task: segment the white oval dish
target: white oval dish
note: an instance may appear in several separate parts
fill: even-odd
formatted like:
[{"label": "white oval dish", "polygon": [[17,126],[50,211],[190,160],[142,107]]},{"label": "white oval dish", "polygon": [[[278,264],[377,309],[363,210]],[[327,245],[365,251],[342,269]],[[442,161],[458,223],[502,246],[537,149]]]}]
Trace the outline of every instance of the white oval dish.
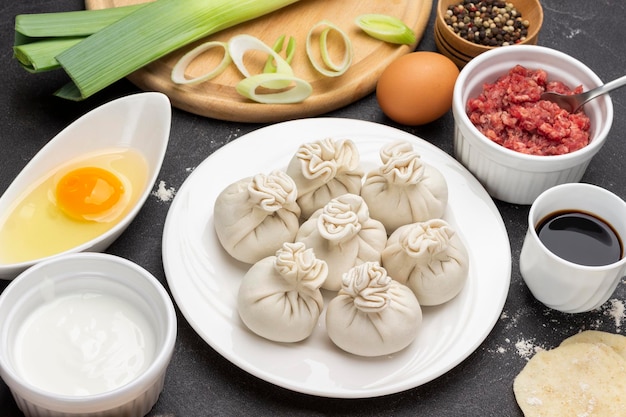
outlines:
[{"label": "white oval dish", "polygon": [[138,213],[151,191],[161,167],[169,140],[171,116],[171,106],[169,100],[164,94],[151,92],[132,95],[109,102],[93,110],[79,118],[55,136],[37,153],[12,182],[0,198],[0,219],[21,195],[38,180],[56,169],[64,163],[87,154],[110,148],[131,148],[140,153],[147,163],[147,180],[134,206],[108,231],[91,240],[58,254],[29,261],[10,263],[0,263],[0,279],[11,279],[24,270],[37,262],[63,254],[87,251],[97,252],[106,249],[126,228]]},{"label": "white oval dish", "polygon": [[[166,371],[172,357],[177,331],[177,323],[173,303],[161,283],[147,271],[135,263],[113,255],[98,253],[75,253],[58,256],[41,262],[25,271],[10,283],[0,297],[0,375],[10,389],[20,410],[28,417],[95,416],[101,417],[126,416],[144,416],[154,406],[163,388]],[[48,344],[33,347],[33,353],[46,356],[57,346],[66,346],[67,350],[57,348],[57,368],[69,370],[57,379],[59,385],[47,390],[39,379],[33,378],[33,371],[27,372],[24,365],[25,349],[20,349],[20,337],[36,315],[48,306],[54,305],[65,297],[85,294],[92,295],[88,305],[93,305],[94,296],[102,296],[117,300],[118,304],[108,304],[110,314],[120,322],[121,315],[131,308],[141,317],[145,325],[142,329],[146,342],[146,361],[134,376],[111,388],[91,393],[78,394],[61,393],[63,386],[88,386],[85,369],[77,370],[72,367],[84,360],[89,369],[97,365],[93,352],[98,340],[102,343],[102,351],[106,352],[105,347],[114,348],[115,344],[105,344],[104,333],[117,343],[121,336],[132,337],[119,331],[119,327],[100,326],[97,330],[90,326],[55,326],[48,331],[50,338]],[[64,320],[77,325],[76,318],[66,311]],[[36,367],[36,372],[43,372],[45,377],[45,366]],[[67,375],[80,373],[81,377],[69,379]],[[107,359],[107,353],[95,357],[99,360]],[[92,320],[90,311],[84,320]],[[120,305],[127,308],[118,310]],[[47,371],[55,369],[52,365]]]}]

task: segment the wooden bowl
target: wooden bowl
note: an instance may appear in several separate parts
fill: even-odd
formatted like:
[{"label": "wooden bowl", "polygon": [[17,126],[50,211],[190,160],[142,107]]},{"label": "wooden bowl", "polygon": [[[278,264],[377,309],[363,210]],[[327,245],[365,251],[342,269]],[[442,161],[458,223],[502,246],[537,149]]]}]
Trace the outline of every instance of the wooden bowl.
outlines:
[{"label": "wooden bowl", "polygon": [[[486,46],[474,43],[464,39],[453,31],[443,19],[449,5],[459,4],[462,0],[440,0],[438,4],[435,25],[435,42],[438,50],[453,61],[460,68],[464,67],[471,59],[482,53],[501,46]],[[524,44],[537,45],[538,36],[543,22],[543,10],[539,0],[510,0],[514,6],[521,14],[524,19],[530,22],[527,37],[522,41],[516,45]]]}]

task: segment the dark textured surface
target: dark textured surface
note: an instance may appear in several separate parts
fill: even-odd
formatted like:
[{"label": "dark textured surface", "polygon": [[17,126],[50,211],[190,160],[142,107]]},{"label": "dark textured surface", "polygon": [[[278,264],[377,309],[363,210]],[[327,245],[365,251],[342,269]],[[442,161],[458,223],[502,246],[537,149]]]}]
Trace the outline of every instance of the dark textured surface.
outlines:
[{"label": "dark textured surface", "polygon": [[[613,297],[614,301],[591,313],[568,315],[547,309],[533,299],[519,275],[518,259],[525,230],[528,207],[496,202],[509,233],[513,260],[510,291],[503,313],[485,342],[466,360],[446,374],[424,386],[381,398],[354,400],[325,399],[299,394],[274,386],[244,372],[223,358],[205,343],[179,313],[179,334],[164,391],[149,416],[319,415],[372,416],[522,416],[513,396],[512,381],[528,359],[528,349],[553,347],[565,337],[582,329],[600,329],[616,333],[625,332],[620,317],[610,313],[612,305],[622,306],[626,295],[626,286],[622,284]],[[78,0],[25,0],[0,5],[0,60],[3,70],[3,82],[0,91],[0,191],[4,190],[32,156],[60,130],[87,111],[114,98],[136,92],[136,88],[125,80],[82,103],[65,102],[50,96],[66,80],[61,72],[33,75],[23,71],[12,58],[13,23],[15,14],[82,9],[83,3]],[[624,48],[626,5],[622,0],[579,1],[544,0],[545,18],[538,44],[561,50],[585,62],[605,81],[621,76],[626,69],[626,52]],[[159,180],[177,190],[194,167],[218,148],[261,126],[221,122],[174,110],[171,140]],[[167,287],[161,259],[161,235],[169,203],[152,196],[129,228],[107,251],[131,259],[149,270]],[[615,118],[608,142],[592,162],[582,181],[600,185],[626,198],[624,131],[626,127],[626,93],[626,89],[612,93]],[[427,126],[412,129],[394,124],[381,113],[374,96],[370,96],[327,116],[363,119],[398,127],[429,141],[450,154],[452,150],[453,119],[450,114]],[[0,383],[0,416],[21,416],[5,385]],[[434,50],[432,18],[418,50]],[[8,282],[0,282],[1,290]]]}]

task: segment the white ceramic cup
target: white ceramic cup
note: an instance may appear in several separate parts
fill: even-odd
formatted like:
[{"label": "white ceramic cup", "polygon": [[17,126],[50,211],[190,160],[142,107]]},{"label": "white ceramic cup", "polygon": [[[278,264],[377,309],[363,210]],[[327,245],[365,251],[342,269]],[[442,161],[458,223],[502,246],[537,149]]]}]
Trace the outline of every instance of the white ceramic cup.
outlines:
[{"label": "white ceramic cup", "polygon": [[582,183],[570,183],[552,187],[538,196],[531,206],[528,218],[528,228],[520,255],[520,270],[523,278],[534,297],[550,308],[569,313],[576,313],[588,311],[598,308],[609,299],[626,272],[626,259],[622,250],[622,258],[618,261],[604,266],[587,266],[568,261],[554,254],[540,241],[536,228],[540,222],[553,213],[561,211],[578,211],[590,213],[610,224],[623,242],[626,237],[626,202],[616,195],[601,187]]}]

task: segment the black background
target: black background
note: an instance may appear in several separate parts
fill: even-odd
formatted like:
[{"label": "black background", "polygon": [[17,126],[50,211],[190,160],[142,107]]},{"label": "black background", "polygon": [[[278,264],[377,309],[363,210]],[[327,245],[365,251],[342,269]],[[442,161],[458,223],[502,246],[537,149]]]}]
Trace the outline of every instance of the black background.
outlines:
[{"label": "black background", "polygon": [[[244,372],[219,355],[196,334],[178,311],[178,338],[163,393],[150,415],[163,417],[256,415],[415,416],[522,416],[512,392],[512,381],[536,348],[552,348],[564,338],[583,329],[599,329],[621,334],[626,327],[611,312],[612,305],[622,306],[626,295],[626,286],[621,285],[613,296],[614,301],[591,313],[569,315],[547,309],[534,299],[521,279],[518,263],[529,207],[496,202],[509,234],[513,261],[510,290],[502,315],[485,341],[469,358],[443,376],[418,388],[380,398],[353,400],[326,399],[296,393],[272,385]],[[25,72],[12,57],[13,27],[16,14],[77,10],[85,7],[80,0],[24,0],[0,5],[0,65],[2,69],[0,88],[0,192],[4,190],[24,166],[49,139],[85,112],[112,99],[140,91],[125,79],[82,103],[65,102],[50,95],[67,80],[61,71],[35,75]],[[545,18],[538,44],[563,51],[586,63],[606,82],[626,72],[626,4],[620,0],[573,1],[567,0],[543,0]],[[174,109],[169,147],[159,178],[169,187],[178,189],[194,167],[221,146],[263,125],[225,122],[201,117]],[[151,196],[129,229],[106,251],[127,258],[145,267],[167,287],[161,259],[161,240],[163,225],[170,203]],[[626,176],[624,171],[626,116],[626,93],[626,89],[612,92],[615,117],[607,143],[592,162],[583,179],[626,197]],[[427,140],[448,153],[452,152],[453,122],[451,113],[428,125],[414,128],[397,125],[384,116],[372,94],[353,104],[324,116],[369,120],[400,128]],[[19,412],[6,385],[0,382],[0,416],[20,416]],[[416,49],[434,51],[433,22],[436,5],[435,0],[427,31]],[[1,281],[0,290],[9,283]]]}]

